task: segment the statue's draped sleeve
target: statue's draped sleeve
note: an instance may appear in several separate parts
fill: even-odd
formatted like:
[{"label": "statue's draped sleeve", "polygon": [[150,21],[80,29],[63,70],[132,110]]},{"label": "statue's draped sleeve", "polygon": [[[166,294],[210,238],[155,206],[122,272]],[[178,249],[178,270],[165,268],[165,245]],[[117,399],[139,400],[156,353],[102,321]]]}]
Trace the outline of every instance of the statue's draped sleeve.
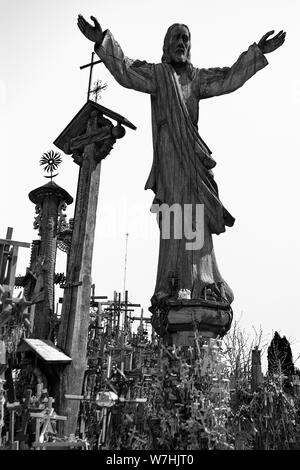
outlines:
[{"label": "statue's draped sleeve", "polygon": [[108,69],[121,86],[145,93],[154,94],[156,89],[155,76],[154,78],[153,65],[145,61],[133,60],[125,56],[118,42],[114,38],[112,34],[109,30],[106,30],[101,44],[95,44],[95,51]]},{"label": "statue's draped sleeve", "polygon": [[255,42],[248,49],[248,50],[242,53],[237,60],[231,67],[200,69],[198,69],[199,85],[199,98],[203,99],[230,93],[241,87],[242,85],[258,71],[269,63]]}]

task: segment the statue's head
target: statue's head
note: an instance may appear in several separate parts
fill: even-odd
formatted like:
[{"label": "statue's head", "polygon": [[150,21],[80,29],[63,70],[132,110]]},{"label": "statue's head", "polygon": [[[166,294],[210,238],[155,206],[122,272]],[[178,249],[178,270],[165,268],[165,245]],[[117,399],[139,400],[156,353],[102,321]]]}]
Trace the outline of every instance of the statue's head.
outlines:
[{"label": "statue's head", "polygon": [[165,36],[163,48],[162,62],[171,63],[181,63],[190,62],[191,35],[188,27],[183,24],[175,23],[169,27]]}]

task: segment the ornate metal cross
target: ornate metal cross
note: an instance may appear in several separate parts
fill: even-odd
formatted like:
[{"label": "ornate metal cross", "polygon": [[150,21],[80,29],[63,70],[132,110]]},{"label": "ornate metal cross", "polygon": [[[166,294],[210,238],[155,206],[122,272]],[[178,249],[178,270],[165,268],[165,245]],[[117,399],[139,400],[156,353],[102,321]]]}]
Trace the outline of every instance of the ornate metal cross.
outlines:
[{"label": "ornate metal cross", "polygon": [[94,65],[95,65],[102,62],[102,60],[100,60],[94,61],[94,58],[95,52],[92,52],[91,58],[91,62],[82,66],[80,66],[80,70],[85,68],[90,67],[89,81],[88,86],[87,96],[87,100],[88,102],[91,93],[95,94],[95,99],[97,102],[101,91],[101,90],[106,88],[107,86],[106,84],[102,84],[101,80],[98,80],[95,84],[95,88],[91,89],[92,78],[92,74]]}]

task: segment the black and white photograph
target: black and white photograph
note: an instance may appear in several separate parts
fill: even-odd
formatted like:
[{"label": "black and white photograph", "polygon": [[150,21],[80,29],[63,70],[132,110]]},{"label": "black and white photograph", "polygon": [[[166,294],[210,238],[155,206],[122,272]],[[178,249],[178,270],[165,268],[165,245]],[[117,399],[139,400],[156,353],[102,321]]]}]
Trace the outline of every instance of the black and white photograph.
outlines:
[{"label": "black and white photograph", "polygon": [[51,0],[0,0],[0,122],[1,138],[0,197],[0,451],[50,450],[97,451],[103,464],[135,467],[150,465],[199,466],[201,451],[281,451],[300,451],[300,313],[299,308],[300,262],[299,233],[300,167],[299,120],[300,98],[299,28],[300,8],[299,0],[209,0]]}]

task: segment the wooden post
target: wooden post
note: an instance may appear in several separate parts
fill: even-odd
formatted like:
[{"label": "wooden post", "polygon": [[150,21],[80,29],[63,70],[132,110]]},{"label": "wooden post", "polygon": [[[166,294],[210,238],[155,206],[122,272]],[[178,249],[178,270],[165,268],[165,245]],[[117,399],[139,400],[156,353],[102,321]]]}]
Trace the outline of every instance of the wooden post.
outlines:
[{"label": "wooden post", "polygon": [[[3,284],[6,276],[7,266],[7,260],[9,255],[8,250],[9,252],[9,245],[5,245],[4,244],[0,245],[0,284]],[[11,240],[13,229],[12,227],[8,227],[7,230],[6,236],[6,240]]]},{"label": "wooden post", "polygon": [[[62,431],[64,435],[75,434],[80,402],[73,400],[66,400],[65,395],[81,395],[85,370],[87,366],[87,357],[86,359],[90,303],[90,296],[92,283],[91,274],[93,250],[100,176],[101,160],[107,156],[116,140],[124,135],[125,131],[120,124],[121,122],[132,128],[136,128],[131,123],[121,116],[95,103],[88,101],[54,143],[66,153],[73,154],[73,159],[80,167],[74,218],[74,226],[68,263],[61,318],[61,322],[58,339],[58,346],[73,359],[71,364],[67,366],[61,375],[59,409],[61,414],[67,415],[67,420]],[[115,128],[109,119],[104,118],[103,114],[118,120],[118,124]]]},{"label": "wooden post", "polygon": [[[5,382],[5,380],[0,376],[0,447],[1,449],[2,441],[2,429],[4,425],[4,405],[5,401],[4,394],[3,386]],[[1,341],[0,343],[1,345]],[[1,361],[0,363],[1,365]]]},{"label": "wooden post", "polygon": [[[67,280],[70,284],[66,286],[63,303],[61,329],[59,333],[59,345],[72,359],[72,363],[67,367],[63,377],[63,392],[71,394],[81,395],[84,374],[86,367],[86,354],[89,317],[91,282],[91,271],[98,196],[100,176],[100,163],[95,160],[96,145],[92,143],[85,146],[82,165],[80,171],[75,213],[73,237],[69,258]],[[67,414],[68,418],[64,435],[75,433],[77,417],[80,403],[73,401],[68,403],[63,400],[61,414]]]},{"label": "wooden post", "polygon": [[252,355],[251,374],[251,388],[252,392],[255,392],[258,388],[261,383],[262,383],[263,379],[262,371],[261,366],[261,353],[260,349],[259,351],[257,345],[252,351]]},{"label": "wooden post", "polygon": [[9,442],[11,450],[18,448],[18,446],[14,438],[15,436],[15,411],[21,407],[19,406],[21,406],[19,402],[14,402],[16,403],[8,403],[6,406],[9,411]]},{"label": "wooden post", "polygon": [[17,435],[17,439],[20,443],[21,450],[23,450],[24,446],[24,442],[26,438],[29,416],[30,401],[31,399],[32,391],[31,389],[27,389],[25,393],[25,400],[23,405],[21,405],[22,413],[22,417],[21,419],[22,423],[21,428],[21,432]]}]

